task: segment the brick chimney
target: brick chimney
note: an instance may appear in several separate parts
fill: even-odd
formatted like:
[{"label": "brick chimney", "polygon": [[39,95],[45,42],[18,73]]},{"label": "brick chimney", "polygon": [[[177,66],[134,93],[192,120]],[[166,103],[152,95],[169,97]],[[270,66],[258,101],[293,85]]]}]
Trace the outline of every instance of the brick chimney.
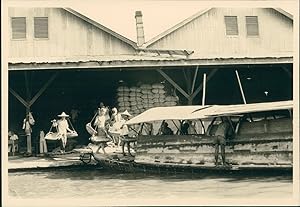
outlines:
[{"label": "brick chimney", "polygon": [[139,47],[143,45],[145,42],[144,30],[143,26],[142,13],[141,11],[136,11],[135,14],[136,23],[137,37],[137,44]]}]

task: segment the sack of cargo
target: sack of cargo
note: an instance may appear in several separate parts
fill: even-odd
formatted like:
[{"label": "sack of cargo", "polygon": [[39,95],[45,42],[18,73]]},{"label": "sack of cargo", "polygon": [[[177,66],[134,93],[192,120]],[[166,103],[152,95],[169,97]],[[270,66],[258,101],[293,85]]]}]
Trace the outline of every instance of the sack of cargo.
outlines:
[{"label": "sack of cargo", "polygon": [[131,92],[136,92],[138,88],[134,86],[129,88]]},{"label": "sack of cargo", "polygon": [[129,97],[120,97],[116,99],[118,100],[116,101],[121,102],[125,102],[130,100]]},{"label": "sack of cargo", "polygon": [[133,105],[132,107],[131,105],[131,110],[134,111],[138,109],[137,106]]},{"label": "sack of cargo", "polygon": [[118,87],[117,91],[124,92],[129,92],[130,91],[128,87],[126,86],[122,86]]},{"label": "sack of cargo", "polygon": [[130,92],[130,89],[129,88],[125,86],[123,89],[124,92]]},{"label": "sack of cargo", "polygon": [[136,101],[136,97],[131,97],[130,96],[129,101],[132,102]]},{"label": "sack of cargo", "polygon": [[142,101],[142,98],[140,97],[130,97],[129,100],[130,102],[135,101]]},{"label": "sack of cargo", "polygon": [[124,86],[121,86],[117,88],[118,93],[119,92],[123,92],[124,90]]},{"label": "sack of cargo", "polygon": [[152,86],[149,84],[142,84],[140,87],[140,89],[152,89]]},{"label": "sack of cargo", "polygon": [[143,94],[140,92],[136,92],[136,97],[141,97]]},{"label": "sack of cargo", "polygon": [[152,94],[151,90],[147,89],[144,89],[140,91],[142,92],[140,93],[145,94]]},{"label": "sack of cargo", "polygon": [[131,102],[130,101],[130,106],[136,106],[137,104],[137,102],[135,101]]},{"label": "sack of cargo", "polygon": [[154,83],[153,85],[152,83],[152,88],[163,89],[164,87],[164,85],[160,83]]},{"label": "sack of cargo", "polygon": [[159,94],[159,97],[165,99],[166,98],[166,94]]},{"label": "sack of cargo", "polygon": [[153,98],[159,98],[161,96],[158,94],[153,94]]},{"label": "sack of cargo", "polygon": [[154,98],[155,97],[151,94],[148,94],[148,99],[150,99],[150,100]]},{"label": "sack of cargo", "polygon": [[130,106],[130,102],[128,101],[124,102],[123,102],[125,107],[129,107]]},{"label": "sack of cargo", "polygon": [[121,106],[120,108],[119,106],[119,111],[126,111],[124,110],[128,109],[123,106]]},{"label": "sack of cargo", "polygon": [[167,92],[165,90],[161,89],[159,89],[158,92],[160,94],[165,94]]},{"label": "sack of cargo", "polygon": [[151,93],[157,94],[159,91],[160,90],[155,88],[151,90],[153,92]]},{"label": "sack of cargo", "polygon": [[157,98],[153,98],[153,102],[155,103],[159,103],[159,99]]},{"label": "sack of cargo", "polygon": [[148,95],[146,94],[144,94],[140,97],[145,100],[146,99],[148,99]]},{"label": "sack of cargo", "polygon": [[143,103],[138,103],[136,107],[139,109],[143,109]]},{"label": "sack of cargo", "polygon": [[124,107],[125,106],[124,102],[119,102],[118,104],[119,108]]},{"label": "sack of cargo", "polygon": [[165,99],[159,98],[159,103],[164,103],[165,101]]},{"label": "sack of cargo", "polygon": [[128,97],[129,96],[129,92],[117,92],[117,97]]},{"label": "sack of cargo", "polygon": [[131,97],[136,97],[136,92],[130,92],[129,95]]},{"label": "sack of cargo", "polygon": [[155,107],[154,106],[154,103],[149,103],[148,107],[149,106],[151,108]]},{"label": "sack of cargo", "polygon": [[171,102],[173,100],[172,96],[166,96],[165,98],[166,102]]},{"label": "sack of cargo", "polygon": [[153,99],[149,99],[148,102],[149,104],[153,104],[154,103]]},{"label": "sack of cargo", "polygon": [[178,104],[176,102],[168,101],[170,102],[165,102],[165,106],[176,106]]}]

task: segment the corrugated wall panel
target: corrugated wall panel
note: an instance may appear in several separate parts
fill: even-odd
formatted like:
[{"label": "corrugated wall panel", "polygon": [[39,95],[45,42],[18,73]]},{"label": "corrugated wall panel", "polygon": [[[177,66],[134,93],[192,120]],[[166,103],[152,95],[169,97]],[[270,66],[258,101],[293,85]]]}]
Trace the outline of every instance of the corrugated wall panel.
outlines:
[{"label": "corrugated wall panel", "polygon": [[[26,17],[27,28],[26,35],[26,39],[22,40],[11,40],[9,46],[9,57],[15,58],[20,57],[65,57],[90,56],[124,54],[134,54],[134,50],[131,46],[107,33],[88,23],[68,12],[59,8],[9,8],[9,17]],[[34,17],[48,17],[48,38],[36,38],[34,32]],[[39,28],[39,35],[45,37],[47,32],[45,26],[42,28],[40,23],[36,23]],[[11,29],[11,23],[9,20],[9,26]]]},{"label": "corrugated wall panel", "polygon": [[[272,9],[256,8],[215,8],[172,33],[159,40],[148,47],[149,48],[180,49],[195,50],[195,56],[211,57],[237,57],[235,56],[245,57],[281,55],[291,55],[293,50],[293,22],[289,19],[276,11]],[[232,36],[226,35],[226,30],[224,16],[237,16],[238,22],[238,28],[239,34],[236,36]],[[258,36],[248,36],[246,29],[246,16],[258,16],[258,24],[259,32]]]}]

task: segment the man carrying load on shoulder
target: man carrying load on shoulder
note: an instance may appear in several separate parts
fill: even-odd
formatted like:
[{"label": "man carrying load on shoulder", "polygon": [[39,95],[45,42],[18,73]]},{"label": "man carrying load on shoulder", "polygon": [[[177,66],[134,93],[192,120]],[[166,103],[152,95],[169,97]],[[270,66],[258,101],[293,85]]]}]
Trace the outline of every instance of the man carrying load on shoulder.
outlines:
[{"label": "man carrying load on shoulder", "polygon": [[67,141],[67,132],[72,132],[70,133],[74,132],[69,128],[68,120],[65,118],[70,116],[68,115],[64,112],[57,116],[62,118],[56,122],[58,123],[54,123],[52,124],[57,124],[58,129],[58,133],[63,137],[61,137],[62,143],[62,147],[63,147],[62,151],[64,154],[65,150],[65,149]]}]

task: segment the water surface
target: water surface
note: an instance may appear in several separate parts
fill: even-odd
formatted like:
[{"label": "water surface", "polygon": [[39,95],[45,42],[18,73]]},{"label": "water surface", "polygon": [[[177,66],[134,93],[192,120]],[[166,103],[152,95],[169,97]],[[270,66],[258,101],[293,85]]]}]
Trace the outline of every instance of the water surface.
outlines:
[{"label": "water surface", "polygon": [[202,198],[277,198],[290,198],[292,195],[292,176],[287,175],[281,176],[268,175],[250,176],[224,174],[222,175],[207,175],[202,174],[192,175],[151,175],[147,174],[119,173],[112,172],[101,169],[76,169],[69,169],[49,170],[26,172],[19,172],[9,173],[8,179],[9,183],[9,195],[16,198],[79,198],[109,198],[113,197],[120,198],[153,198],[157,199],[164,198],[187,198],[191,197]]}]

